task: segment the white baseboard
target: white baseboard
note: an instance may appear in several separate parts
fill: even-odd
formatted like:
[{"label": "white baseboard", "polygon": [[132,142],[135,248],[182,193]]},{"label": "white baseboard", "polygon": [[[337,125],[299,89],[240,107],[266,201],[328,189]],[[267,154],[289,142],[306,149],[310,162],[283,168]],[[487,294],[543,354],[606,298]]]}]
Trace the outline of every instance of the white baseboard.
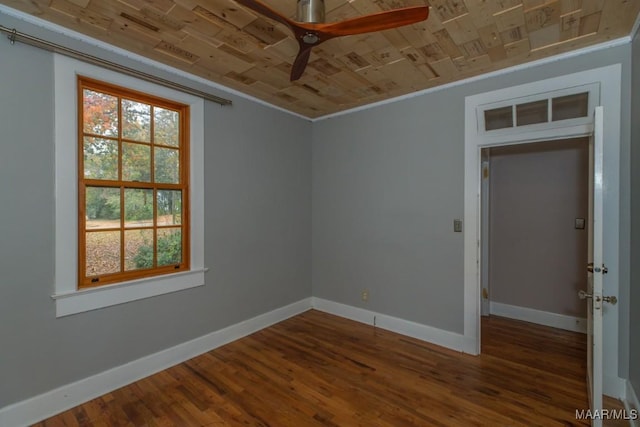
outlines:
[{"label": "white baseboard", "polygon": [[576,332],[586,333],[587,329],[587,322],[586,318],[582,318],[543,311],[529,308],[511,305],[490,301],[490,314],[529,322]]},{"label": "white baseboard", "polygon": [[467,338],[463,335],[402,319],[355,307],[319,298],[312,297],[312,308],[335,315],[353,320],[358,322],[376,326],[376,327],[404,335],[462,352],[467,352],[468,347]]},{"label": "white baseboard", "polygon": [[[318,310],[401,334],[458,351],[474,354],[476,345],[463,335],[372,311],[319,298],[311,297],[258,316],[190,341],[131,362],[123,365],[0,409],[0,426],[27,426],[74,407],[124,386],[272,325],[313,308]],[[500,304],[496,313],[492,308],[493,314],[531,321],[531,315],[525,318],[508,315],[508,310],[500,312],[500,308],[513,307]],[[632,388],[630,394],[627,390],[627,397],[632,396],[631,403],[640,408]],[[560,327],[557,322],[549,326]]]},{"label": "white baseboard", "polygon": [[[626,379],[626,391],[625,398],[623,401],[625,407],[626,413],[633,417],[639,417],[640,411],[640,402],[638,398],[638,395],[630,381]],[[631,427],[640,427],[640,418],[630,420]]]},{"label": "white baseboard", "polygon": [[603,376],[603,382],[602,387],[604,395],[612,397],[619,400],[624,401],[626,396],[626,380],[616,375],[607,375],[606,372]]},{"label": "white baseboard", "polygon": [[308,310],[311,308],[311,297],[302,300],[184,343],[81,380],[0,409],[0,426],[10,426],[14,427],[32,425],[42,420],[141,379],[255,332]]}]

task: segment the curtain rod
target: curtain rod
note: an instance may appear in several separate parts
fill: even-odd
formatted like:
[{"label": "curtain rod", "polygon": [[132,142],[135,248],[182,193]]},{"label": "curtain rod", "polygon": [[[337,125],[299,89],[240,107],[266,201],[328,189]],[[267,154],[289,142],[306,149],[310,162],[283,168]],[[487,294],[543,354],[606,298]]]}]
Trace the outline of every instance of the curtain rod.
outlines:
[{"label": "curtain rod", "polygon": [[19,32],[15,29],[10,29],[0,25],[0,32],[7,34],[12,45],[17,41],[33,46],[54,52],[95,65],[99,66],[134,77],[203,98],[221,105],[231,105],[233,101],[220,97],[186,86],[140,71],[75,50],[23,33]]}]

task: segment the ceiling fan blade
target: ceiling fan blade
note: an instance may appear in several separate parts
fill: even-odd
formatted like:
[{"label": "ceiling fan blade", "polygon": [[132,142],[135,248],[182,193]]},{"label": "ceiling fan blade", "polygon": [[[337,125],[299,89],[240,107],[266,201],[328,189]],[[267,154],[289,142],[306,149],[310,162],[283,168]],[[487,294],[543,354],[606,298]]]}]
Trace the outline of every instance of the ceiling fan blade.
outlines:
[{"label": "ceiling fan blade", "polygon": [[299,79],[302,75],[307,65],[310,56],[311,50],[311,46],[302,46],[301,44],[298,54],[293,63],[290,77],[290,81],[294,81]]},{"label": "ceiling fan blade", "polygon": [[280,13],[260,1],[256,0],[234,0],[239,4],[244,6],[266,17],[286,25],[291,28],[295,28],[296,23]]},{"label": "ceiling fan blade", "polygon": [[427,19],[430,9],[426,6],[409,7],[385,11],[334,23],[295,22],[258,0],[234,0],[239,4],[248,8],[266,17],[286,25],[292,30],[299,45],[299,51],[293,63],[290,77],[291,81],[298,80],[303,74],[309,60],[312,48],[329,39],[340,36],[360,34],[390,29],[419,22]]},{"label": "ceiling fan blade", "polygon": [[319,31],[333,37],[360,34],[395,28],[419,22],[427,19],[429,14],[429,8],[425,6],[410,7],[390,10],[363,16],[334,23],[324,24],[317,25]]}]

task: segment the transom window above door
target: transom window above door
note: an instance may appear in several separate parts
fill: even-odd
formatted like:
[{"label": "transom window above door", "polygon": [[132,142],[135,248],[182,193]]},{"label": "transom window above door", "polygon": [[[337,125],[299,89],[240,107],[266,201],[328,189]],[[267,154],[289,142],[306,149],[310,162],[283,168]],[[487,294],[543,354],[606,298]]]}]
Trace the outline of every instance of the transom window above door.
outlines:
[{"label": "transom window above door", "polygon": [[581,86],[540,93],[530,96],[510,99],[488,104],[480,105],[477,110],[478,134],[501,134],[537,130],[586,124],[591,122],[591,115],[599,99],[598,84],[590,84]]}]

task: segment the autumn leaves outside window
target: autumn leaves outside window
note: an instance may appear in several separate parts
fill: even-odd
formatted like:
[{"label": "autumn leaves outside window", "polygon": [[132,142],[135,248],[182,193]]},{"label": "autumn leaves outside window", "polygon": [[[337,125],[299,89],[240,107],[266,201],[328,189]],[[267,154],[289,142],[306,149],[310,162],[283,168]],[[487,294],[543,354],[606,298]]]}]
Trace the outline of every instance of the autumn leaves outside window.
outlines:
[{"label": "autumn leaves outside window", "polygon": [[79,287],[89,287],[184,270],[189,268],[188,185],[188,129],[189,111],[187,106],[86,78],[80,77],[78,81],[79,105],[79,186]]}]

